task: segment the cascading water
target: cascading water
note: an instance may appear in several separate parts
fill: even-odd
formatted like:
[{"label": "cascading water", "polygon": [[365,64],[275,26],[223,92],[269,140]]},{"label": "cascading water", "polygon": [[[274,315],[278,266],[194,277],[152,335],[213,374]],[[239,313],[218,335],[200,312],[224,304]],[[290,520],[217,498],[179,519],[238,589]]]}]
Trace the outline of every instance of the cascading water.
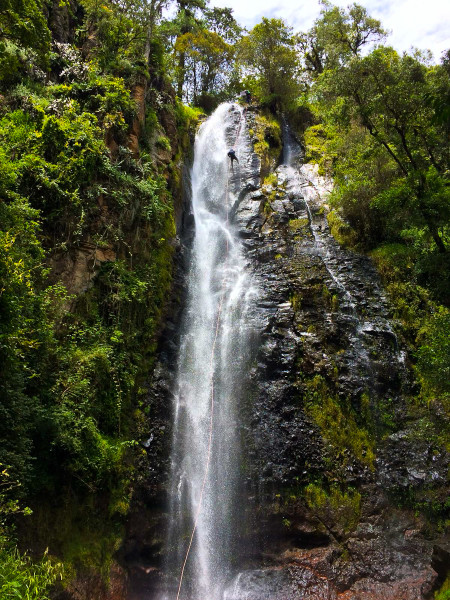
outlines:
[{"label": "cascading water", "polygon": [[[360,598],[362,588],[377,597],[397,598],[396,590],[429,589],[430,555],[426,544],[420,557],[417,537],[404,534],[411,525],[410,516],[390,515],[388,499],[378,493],[425,481],[445,480],[446,460],[437,465],[434,452],[415,456],[407,430],[395,430],[408,413],[404,392],[409,390],[407,366],[389,320],[389,306],[369,258],[344,250],[331,236],[326,217],[328,199],[320,192],[323,181],[311,165],[301,165],[301,148],[291,135],[285,137],[283,163],[261,187],[261,160],[251,146],[260,121],[253,106],[244,115],[235,104],[222,105],[201,128],[196,141],[192,183],[195,236],[188,227],[190,273],[185,281],[180,275],[175,291],[180,293],[183,280],[189,285],[181,324],[176,313],[165,332],[149,400],[155,420],[145,446],[153,469],[148,495],[142,491],[129,530],[124,561],[130,571],[129,600],[313,600],[337,598],[348,584],[347,598]],[[339,509],[327,510],[324,523],[305,496],[311,482],[322,481],[325,494],[328,478],[333,492],[348,489],[352,507],[357,489],[365,492],[359,526],[346,534]],[[170,418],[173,432],[171,482],[164,481],[167,450],[164,436]],[[159,501],[166,489],[171,494],[170,520]],[[233,145],[240,161],[231,171],[226,154]],[[173,414],[161,415],[171,394],[174,398]],[[170,523],[166,546],[161,546],[160,531]],[[345,560],[342,547],[351,544],[352,561]],[[367,556],[377,558],[368,571]]]},{"label": "cascading water", "polygon": [[[246,143],[243,139],[244,117],[238,105],[224,104],[202,125],[196,138],[192,182],[192,203],[195,222],[195,231],[188,284],[188,302],[185,315],[178,364],[175,397],[172,459],[168,573],[173,580],[166,598],[176,598],[181,571],[186,560],[179,598],[218,600],[229,575],[236,533],[232,525],[236,520],[236,499],[238,490],[240,450],[238,415],[249,352],[249,302],[256,293],[249,276],[237,233],[229,216],[240,184],[240,165],[230,166],[226,151],[233,145],[242,164],[245,159]],[[192,543],[186,561],[191,535]]]},{"label": "cascading water", "polygon": [[368,264],[365,260],[362,270],[356,257],[339,246],[329,232],[326,221],[320,213],[317,218],[313,213],[312,207],[321,202],[331,190],[331,182],[320,176],[316,165],[303,164],[301,147],[292,135],[286,122],[283,126],[284,141],[283,164],[277,169],[285,180],[287,193],[304,199],[310,227],[314,242],[311,252],[320,257],[340,298],[340,311],[347,314],[348,321],[355,330],[350,342],[358,357],[357,366],[361,379],[370,385],[371,371],[371,362],[364,336],[382,335],[390,338],[396,350],[397,365],[399,372],[403,371],[404,353],[398,349],[398,341],[389,321],[387,301],[381,288],[373,281],[370,287],[372,297],[370,303],[357,297],[364,288],[364,295],[368,291],[362,282],[374,273],[366,272]]}]

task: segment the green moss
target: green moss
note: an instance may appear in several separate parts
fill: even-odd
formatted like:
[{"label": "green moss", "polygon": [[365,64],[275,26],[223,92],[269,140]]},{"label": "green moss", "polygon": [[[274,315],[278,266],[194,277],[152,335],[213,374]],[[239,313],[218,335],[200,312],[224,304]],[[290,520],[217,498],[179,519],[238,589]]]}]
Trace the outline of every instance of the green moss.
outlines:
[{"label": "green moss", "polygon": [[339,299],[337,294],[332,294],[326,285],[327,284],[323,284],[322,289],[322,298],[327,308],[334,312],[338,311],[339,303]]},{"label": "green moss", "polygon": [[417,516],[421,514],[426,517],[428,524],[436,532],[444,533],[450,524],[448,517],[450,506],[450,502],[447,489],[440,487],[434,487],[429,485],[421,489],[415,489],[411,487],[392,489],[390,491],[390,495],[394,503],[399,507],[414,511]]},{"label": "green moss", "polygon": [[434,600],[450,600],[450,575],[448,575],[446,579],[438,591],[435,592],[434,596]]},{"label": "green moss", "polygon": [[263,185],[269,185],[276,186],[277,184],[277,177],[275,173],[269,173],[264,179],[263,181]]},{"label": "green moss", "polygon": [[355,248],[357,241],[357,237],[356,233],[340,216],[334,209],[328,213],[327,218],[331,233],[338,242],[345,247],[351,248]]},{"label": "green moss", "polygon": [[294,312],[297,312],[301,307],[301,296],[297,292],[293,292],[290,297],[289,299],[293,308]]},{"label": "green moss", "polygon": [[309,222],[308,218],[301,218],[299,219],[291,219],[289,222],[289,228],[295,231],[305,229],[309,229]]},{"label": "green moss", "polygon": [[305,488],[305,496],[307,505],[326,526],[331,529],[339,529],[345,533],[349,533],[355,529],[359,523],[361,512],[361,496],[359,492],[351,488],[342,491],[340,487],[336,485],[332,485],[329,489],[324,489],[320,484],[312,483]]},{"label": "green moss", "polygon": [[199,108],[187,106],[178,100],[177,99],[173,109],[175,115],[177,126],[177,130],[182,146],[186,148],[189,144],[189,132],[197,127],[201,118],[205,116],[204,112]]},{"label": "green moss", "polygon": [[254,144],[253,148],[256,153],[260,158],[262,162],[266,163],[267,161],[267,152],[269,148],[269,144],[266,141],[262,140],[263,141],[258,141]]},{"label": "green moss", "polygon": [[255,119],[254,141],[253,146],[254,150],[261,160],[261,176],[263,179],[269,175],[275,166],[282,148],[281,129],[279,122],[273,116],[269,111],[257,113]]},{"label": "green moss", "polygon": [[171,145],[169,140],[166,136],[162,135],[156,139],[155,145],[160,148],[166,150],[171,151]]},{"label": "green moss", "polygon": [[331,300],[331,308],[333,312],[337,312],[339,308],[339,299],[337,294],[333,294]]},{"label": "green moss", "polygon": [[332,297],[331,293],[326,285],[327,284],[323,284],[322,289],[322,297],[328,305],[329,304],[331,303],[331,297]]},{"label": "green moss", "polygon": [[318,375],[306,382],[305,407],[306,412],[317,424],[323,437],[330,442],[335,449],[338,457],[345,462],[345,451],[349,450],[357,460],[373,469],[374,457],[374,444],[367,430],[358,426],[353,412],[348,404],[344,404],[335,396],[331,392],[324,379]]},{"label": "green moss", "polygon": [[264,214],[266,217],[270,217],[271,214],[272,216],[273,210],[271,204],[270,198],[268,198],[266,197],[263,202],[262,206],[262,210]]},{"label": "green moss", "polygon": [[306,129],[303,135],[305,150],[305,161],[315,163],[319,165],[319,174],[324,175],[329,172],[337,153],[333,152],[332,143],[335,133],[331,127],[321,123],[311,126]]}]

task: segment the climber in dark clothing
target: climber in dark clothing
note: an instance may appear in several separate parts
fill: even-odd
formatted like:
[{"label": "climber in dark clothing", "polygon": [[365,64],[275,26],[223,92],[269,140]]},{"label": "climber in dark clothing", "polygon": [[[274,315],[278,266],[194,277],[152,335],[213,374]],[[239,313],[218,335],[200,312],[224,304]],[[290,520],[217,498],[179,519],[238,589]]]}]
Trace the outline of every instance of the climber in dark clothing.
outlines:
[{"label": "climber in dark clothing", "polygon": [[251,94],[247,89],[245,92],[246,101],[249,105],[251,102]]},{"label": "climber in dark clothing", "polygon": [[231,163],[232,169],[233,167],[233,162],[234,160],[238,162],[239,164],[239,162],[235,153],[234,149],[230,149],[228,153],[227,154],[228,157],[230,157]]}]

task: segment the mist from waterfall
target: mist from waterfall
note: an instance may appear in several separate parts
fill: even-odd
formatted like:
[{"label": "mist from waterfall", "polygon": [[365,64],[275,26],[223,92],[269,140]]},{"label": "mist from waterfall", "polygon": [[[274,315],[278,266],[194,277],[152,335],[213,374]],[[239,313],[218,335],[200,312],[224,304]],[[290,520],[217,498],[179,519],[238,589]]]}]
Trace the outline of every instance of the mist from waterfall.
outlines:
[{"label": "mist from waterfall", "polygon": [[237,498],[240,466],[239,407],[243,399],[245,374],[249,353],[249,330],[248,315],[250,304],[256,293],[246,266],[237,232],[230,217],[240,182],[240,165],[235,165],[232,172],[227,155],[228,148],[234,147],[241,162],[245,147],[243,136],[244,119],[240,108],[233,104],[222,104],[201,127],[196,138],[192,179],[192,205],[195,222],[195,230],[188,283],[188,301],[183,324],[176,379],[171,476],[171,500],[168,542],[169,554],[167,569],[171,581],[166,598],[176,598],[176,589],[196,518],[197,525],[183,580],[180,598],[192,600],[220,600],[225,582],[230,574],[237,533]]}]

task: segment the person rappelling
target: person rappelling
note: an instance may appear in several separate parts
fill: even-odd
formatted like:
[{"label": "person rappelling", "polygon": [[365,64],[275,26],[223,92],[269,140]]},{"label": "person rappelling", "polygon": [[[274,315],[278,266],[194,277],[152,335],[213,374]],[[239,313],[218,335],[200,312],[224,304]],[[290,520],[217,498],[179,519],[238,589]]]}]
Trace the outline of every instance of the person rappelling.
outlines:
[{"label": "person rappelling", "polygon": [[232,170],[233,168],[233,161],[237,161],[239,165],[239,162],[234,149],[232,147],[227,154],[228,157],[230,157],[231,164]]}]

